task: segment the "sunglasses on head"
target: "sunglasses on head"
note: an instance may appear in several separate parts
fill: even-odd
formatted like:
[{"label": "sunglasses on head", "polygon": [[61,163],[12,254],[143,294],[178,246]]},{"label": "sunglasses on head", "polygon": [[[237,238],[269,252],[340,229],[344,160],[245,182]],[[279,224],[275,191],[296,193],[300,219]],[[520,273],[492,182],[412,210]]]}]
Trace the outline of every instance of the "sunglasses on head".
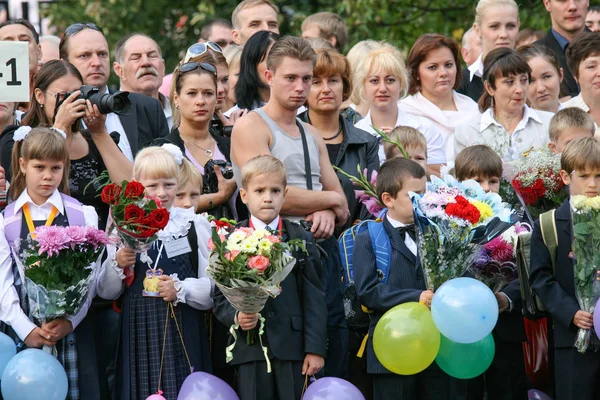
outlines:
[{"label": "sunglasses on head", "polygon": [[183,62],[187,62],[191,59],[199,56],[207,52],[209,48],[214,51],[219,53],[223,53],[221,46],[214,42],[208,41],[209,42],[196,43],[188,48],[186,55]]},{"label": "sunglasses on head", "polygon": [[215,66],[209,63],[187,62],[179,66],[179,70],[180,74],[181,74],[195,70],[199,68],[200,68],[215,75],[217,74],[217,70]]},{"label": "sunglasses on head", "polygon": [[70,36],[79,32],[86,28],[94,30],[103,33],[103,30],[95,24],[93,23],[88,22],[86,23],[76,23],[69,26],[65,31],[65,36]]}]

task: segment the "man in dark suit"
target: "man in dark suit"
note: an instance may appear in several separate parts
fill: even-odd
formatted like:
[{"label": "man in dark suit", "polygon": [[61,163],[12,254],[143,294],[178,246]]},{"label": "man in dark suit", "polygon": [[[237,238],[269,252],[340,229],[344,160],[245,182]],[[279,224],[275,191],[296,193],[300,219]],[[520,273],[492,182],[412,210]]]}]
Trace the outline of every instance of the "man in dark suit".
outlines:
[{"label": "man in dark suit", "polygon": [[390,309],[400,304],[411,302],[420,302],[430,307],[433,294],[432,290],[427,290],[424,275],[417,256],[412,204],[407,192],[421,193],[425,191],[426,181],[425,172],[421,166],[413,161],[403,158],[394,158],[384,163],[380,168],[376,185],[379,198],[389,211],[382,222],[390,241],[391,251],[390,267],[386,282],[382,283],[382,277],[377,268],[375,256],[369,232],[365,230],[356,236],[354,251],[355,282],[357,291],[361,304],[371,310],[368,342],[367,347],[367,372],[373,376],[373,398],[379,400],[411,399],[409,400],[428,399],[444,400],[451,398],[450,386],[450,377],[442,372],[435,363],[422,372],[414,375],[403,376],[394,374],[383,366],[376,357],[373,346],[373,333],[380,318]]},{"label": "man in dark suit", "polygon": [[[110,60],[108,44],[101,29],[93,23],[77,23],[70,26],[65,30],[59,49],[61,58],[73,64],[81,73],[85,85],[96,86],[102,92],[106,92],[110,73]],[[118,132],[120,136],[118,145],[126,157],[132,161],[137,152],[147,146],[156,138],[166,136],[168,132],[168,126],[160,103],[156,100],[142,94],[130,93],[131,108],[126,115],[119,115],[112,113],[107,114],[106,127],[108,132]]]},{"label": "man in dark suit", "polygon": [[[576,296],[574,277],[574,261],[572,251],[571,199],[566,199],[554,214],[557,239],[556,261],[553,269],[551,255],[543,239],[539,221],[535,222],[531,240],[531,260],[530,285],[541,300],[552,318],[554,332],[555,380],[556,400],[570,399],[585,400],[597,399],[600,394],[600,353],[596,352],[600,345],[596,335],[592,332],[592,341],[587,351],[582,354],[573,347],[579,329],[592,329],[592,314],[580,309]],[[597,160],[600,155],[600,142],[594,138],[579,138],[568,144],[561,156],[561,176],[565,184],[569,186],[570,194],[575,195],[597,196],[600,192],[597,177],[600,172],[600,165],[590,160]],[[582,175],[580,171],[587,171]]]},{"label": "man in dark suit", "polygon": [[569,96],[574,97],[579,94],[579,87],[568,67],[565,53],[567,47],[571,41],[586,29],[585,22],[589,0],[543,0],[546,10],[550,13],[552,24],[552,28],[546,36],[534,43],[536,44],[545,45],[555,53],[562,68],[564,76],[561,86],[560,96],[563,97]]}]

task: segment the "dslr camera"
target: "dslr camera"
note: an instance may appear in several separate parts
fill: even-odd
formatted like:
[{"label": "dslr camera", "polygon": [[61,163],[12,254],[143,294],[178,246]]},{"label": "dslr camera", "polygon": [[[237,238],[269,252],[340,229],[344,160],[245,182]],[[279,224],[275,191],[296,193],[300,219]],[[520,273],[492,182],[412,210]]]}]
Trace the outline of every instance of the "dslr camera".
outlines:
[{"label": "dslr camera", "polygon": [[[97,87],[88,85],[84,85],[79,89],[81,93],[76,100],[79,99],[89,100],[92,104],[97,106],[101,114],[115,113],[121,115],[127,114],[131,107],[131,103],[128,96],[130,92],[123,92],[119,91],[113,94],[105,93],[100,93]],[[59,110],[58,109],[71,94],[71,91],[63,94],[57,94],[55,113]]]}]

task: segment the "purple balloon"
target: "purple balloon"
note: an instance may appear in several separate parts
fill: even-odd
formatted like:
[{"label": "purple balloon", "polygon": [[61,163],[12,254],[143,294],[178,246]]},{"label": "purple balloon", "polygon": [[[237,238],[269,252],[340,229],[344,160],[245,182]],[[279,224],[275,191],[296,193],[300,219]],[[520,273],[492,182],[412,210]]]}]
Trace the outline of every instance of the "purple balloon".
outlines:
[{"label": "purple balloon", "polygon": [[600,305],[600,299],[599,299],[596,304],[595,310],[598,310],[598,312],[594,312],[593,315],[593,321],[594,329],[596,333],[596,334],[600,339],[600,308],[596,308]]},{"label": "purple balloon", "polygon": [[359,389],[358,389],[348,381],[338,378],[331,377],[319,378],[309,386],[304,395],[303,400],[365,400],[365,398],[362,394]]},{"label": "purple balloon", "polygon": [[239,398],[233,389],[225,382],[219,378],[210,374],[203,372],[194,372],[186,378],[178,394],[177,400],[239,400]]},{"label": "purple balloon", "polygon": [[548,395],[536,389],[530,389],[528,392],[528,400],[552,400]]}]

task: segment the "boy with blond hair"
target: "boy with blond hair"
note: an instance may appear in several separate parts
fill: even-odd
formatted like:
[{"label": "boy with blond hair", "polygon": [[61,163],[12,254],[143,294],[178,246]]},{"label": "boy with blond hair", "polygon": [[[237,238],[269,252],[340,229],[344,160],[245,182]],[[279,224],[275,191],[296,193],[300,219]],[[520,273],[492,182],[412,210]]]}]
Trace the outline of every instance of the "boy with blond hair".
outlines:
[{"label": "boy with blond hair", "polygon": [[551,119],[549,127],[549,135],[550,141],[547,146],[553,154],[561,153],[569,142],[577,138],[586,137],[593,137],[596,129],[595,123],[589,114],[579,108],[573,107],[569,107],[558,111]]},{"label": "boy with blond hair", "polygon": [[[305,240],[308,256],[299,251],[295,252],[297,263],[293,270],[281,284],[281,295],[268,300],[261,314],[266,320],[263,340],[266,344],[273,371],[267,374],[267,367],[260,342],[256,340],[254,344],[247,344],[245,338],[238,339],[233,351],[232,365],[234,366],[238,392],[241,400],[283,399],[300,400],[306,376],[316,375],[323,367],[326,350],[326,322],[327,314],[324,292],[321,281],[321,264],[312,235],[297,224],[280,217],[287,184],[286,173],[282,162],[272,156],[262,155],[250,159],[241,169],[241,183],[240,194],[243,202],[248,206],[251,216],[249,220],[241,222],[238,226],[272,230],[282,237],[283,242],[293,239]],[[258,325],[259,314],[237,312],[215,286],[213,313],[226,327],[238,323],[243,331],[250,331]]]},{"label": "boy with blond hair", "polygon": [[[415,128],[407,126],[397,126],[388,134],[391,139],[400,143],[408,153],[411,159],[423,167],[426,172],[427,170],[427,144],[425,136]],[[391,143],[384,142],[384,153],[387,160],[398,157],[402,157],[400,150],[397,146]]]}]

